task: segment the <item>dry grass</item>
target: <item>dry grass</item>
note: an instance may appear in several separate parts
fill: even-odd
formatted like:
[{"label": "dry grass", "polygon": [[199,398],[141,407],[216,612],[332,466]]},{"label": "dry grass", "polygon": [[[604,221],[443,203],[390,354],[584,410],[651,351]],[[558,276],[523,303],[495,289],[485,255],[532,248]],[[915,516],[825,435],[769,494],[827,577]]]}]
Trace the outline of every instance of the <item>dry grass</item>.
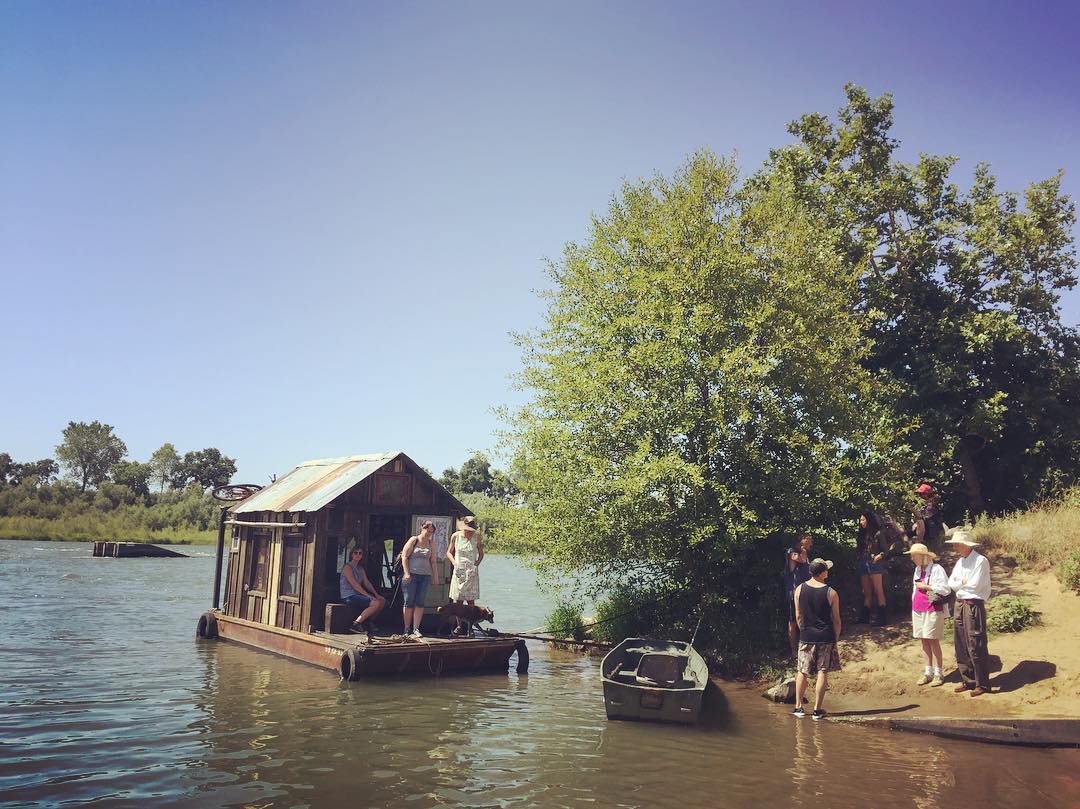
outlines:
[{"label": "dry grass", "polygon": [[975,539],[995,555],[1012,557],[1026,567],[1037,570],[1046,569],[1059,563],[1069,551],[1080,549],[1080,487],[1074,487],[1060,500],[1044,502],[1024,511],[1020,511],[997,518],[980,520],[974,527]]}]

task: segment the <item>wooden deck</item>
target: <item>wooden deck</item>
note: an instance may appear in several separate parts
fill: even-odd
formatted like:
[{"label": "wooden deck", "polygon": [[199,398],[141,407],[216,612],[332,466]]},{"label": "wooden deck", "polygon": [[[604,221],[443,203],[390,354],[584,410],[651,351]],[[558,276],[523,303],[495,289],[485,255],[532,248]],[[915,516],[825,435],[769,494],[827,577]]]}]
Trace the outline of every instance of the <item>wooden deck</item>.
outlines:
[{"label": "wooden deck", "polygon": [[518,671],[527,670],[528,655],[523,641],[514,636],[459,638],[406,638],[402,636],[373,636],[369,642],[367,636],[354,634],[303,633],[215,613],[215,636],[268,651],[335,671],[344,679],[353,680],[368,676],[413,674],[420,675],[435,675],[452,672],[506,670],[511,656],[518,652]]}]

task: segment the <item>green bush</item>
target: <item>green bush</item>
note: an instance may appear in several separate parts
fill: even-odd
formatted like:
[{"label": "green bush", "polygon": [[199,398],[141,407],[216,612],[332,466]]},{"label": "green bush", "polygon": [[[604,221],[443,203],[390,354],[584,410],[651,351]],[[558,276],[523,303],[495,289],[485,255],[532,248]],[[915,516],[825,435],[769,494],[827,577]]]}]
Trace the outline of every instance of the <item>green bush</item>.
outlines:
[{"label": "green bush", "polygon": [[585,632],[581,606],[575,603],[562,602],[558,604],[553,612],[547,617],[545,627],[547,632],[551,635],[558,638],[573,638],[577,640],[584,640]]},{"label": "green bush", "polygon": [[1080,593],[1080,549],[1073,549],[1058,563],[1056,570],[1056,574],[1063,587],[1074,592]]},{"label": "green bush", "polygon": [[990,630],[996,632],[1017,632],[1039,623],[1039,613],[1034,610],[1029,600],[1025,598],[1016,596],[1002,596],[991,601],[987,621]]}]

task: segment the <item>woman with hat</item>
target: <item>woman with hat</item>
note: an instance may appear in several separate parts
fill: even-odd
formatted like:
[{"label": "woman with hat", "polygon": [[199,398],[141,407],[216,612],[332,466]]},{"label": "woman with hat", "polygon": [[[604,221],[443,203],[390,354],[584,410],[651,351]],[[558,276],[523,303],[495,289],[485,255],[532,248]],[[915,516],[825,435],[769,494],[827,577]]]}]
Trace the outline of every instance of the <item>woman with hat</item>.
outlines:
[{"label": "woman with hat", "polygon": [[913,578],[912,605],[913,637],[920,640],[926,660],[924,674],[915,684],[937,687],[943,685],[941,640],[944,632],[944,619],[942,599],[946,598],[951,592],[946,574],[942,566],[936,563],[937,555],[928,549],[924,543],[914,543],[906,553],[910,555],[915,567]]},{"label": "woman with hat", "polygon": [[468,516],[459,521],[458,530],[451,537],[447,552],[447,558],[453,567],[449,598],[454,602],[474,604],[479,597],[479,588],[478,567],[484,557],[483,545],[477,526],[476,517]]}]

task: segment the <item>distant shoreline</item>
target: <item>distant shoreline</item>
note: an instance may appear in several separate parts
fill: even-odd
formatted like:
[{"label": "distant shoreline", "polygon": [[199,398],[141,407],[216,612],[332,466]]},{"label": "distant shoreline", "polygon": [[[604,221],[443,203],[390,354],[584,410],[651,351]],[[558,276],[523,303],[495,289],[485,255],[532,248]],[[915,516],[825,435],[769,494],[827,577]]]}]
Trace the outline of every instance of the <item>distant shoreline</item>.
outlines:
[{"label": "distant shoreline", "polygon": [[184,532],[179,535],[170,534],[157,534],[149,536],[129,537],[120,536],[100,537],[73,537],[50,535],[43,535],[31,536],[10,534],[0,527],[0,539],[18,541],[51,542],[68,542],[91,543],[98,541],[132,542],[147,544],[178,545],[210,545],[216,543],[216,532]]}]

